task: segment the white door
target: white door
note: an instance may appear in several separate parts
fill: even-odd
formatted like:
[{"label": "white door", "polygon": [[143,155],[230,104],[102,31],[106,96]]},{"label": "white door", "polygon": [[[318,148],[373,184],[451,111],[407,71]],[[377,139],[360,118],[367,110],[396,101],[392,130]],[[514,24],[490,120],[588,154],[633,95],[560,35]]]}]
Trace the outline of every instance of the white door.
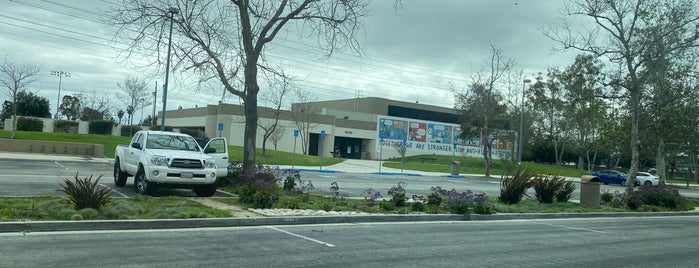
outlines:
[{"label": "white door", "polygon": [[223,177],[227,176],[228,170],[227,172],[228,160],[228,152],[227,143],[225,138],[220,137],[218,138],[214,138],[209,140],[204,148],[205,152],[209,148],[215,149],[215,152],[209,153],[207,154],[215,159],[217,169],[216,174],[217,172],[217,177]]}]

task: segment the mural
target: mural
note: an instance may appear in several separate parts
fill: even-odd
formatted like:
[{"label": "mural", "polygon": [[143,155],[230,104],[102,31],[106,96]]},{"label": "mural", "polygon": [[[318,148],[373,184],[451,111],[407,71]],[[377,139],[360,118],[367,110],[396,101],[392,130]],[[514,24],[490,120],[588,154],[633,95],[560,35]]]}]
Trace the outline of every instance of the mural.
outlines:
[{"label": "mural", "polygon": [[379,126],[378,133],[379,135],[378,140],[403,140],[407,139],[407,121],[398,119],[390,118],[381,118],[377,121],[379,121]]},{"label": "mural", "polygon": [[[377,122],[377,140],[376,151],[385,150],[384,146],[393,146],[404,143],[407,149],[407,155],[430,154],[468,156],[475,157],[482,157],[483,150],[480,136],[465,139],[457,138],[462,131],[459,125],[386,116],[379,116]],[[493,157],[498,158],[511,157],[513,145],[507,140],[508,135],[500,134],[497,139],[493,139]]]},{"label": "mural", "polygon": [[453,126],[449,126],[441,124],[428,123],[428,137],[427,142],[435,143],[448,144],[452,144]]},{"label": "mural", "polygon": [[427,138],[427,124],[423,122],[410,122],[409,129],[409,136],[408,140],[411,141],[425,142]]}]

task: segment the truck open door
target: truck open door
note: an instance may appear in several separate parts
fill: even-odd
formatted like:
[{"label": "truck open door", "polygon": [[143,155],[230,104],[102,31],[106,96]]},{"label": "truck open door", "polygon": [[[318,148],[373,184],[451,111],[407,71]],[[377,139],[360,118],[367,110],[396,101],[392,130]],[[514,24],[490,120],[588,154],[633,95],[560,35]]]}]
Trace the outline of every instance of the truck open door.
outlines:
[{"label": "truck open door", "polygon": [[228,148],[226,139],[222,137],[214,138],[208,141],[204,148],[204,152],[211,151],[209,148],[216,149],[212,152],[206,154],[212,156],[215,160],[217,168],[216,173],[218,177],[223,177],[227,176],[228,170],[227,172],[228,162]]}]

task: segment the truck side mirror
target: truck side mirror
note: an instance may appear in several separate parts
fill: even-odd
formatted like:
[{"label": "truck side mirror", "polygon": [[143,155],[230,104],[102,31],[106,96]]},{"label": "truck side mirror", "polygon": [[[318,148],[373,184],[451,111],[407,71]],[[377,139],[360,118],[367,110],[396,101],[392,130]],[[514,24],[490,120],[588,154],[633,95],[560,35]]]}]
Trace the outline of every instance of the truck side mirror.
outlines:
[{"label": "truck side mirror", "polygon": [[209,147],[205,149],[204,152],[206,154],[215,153],[216,151],[216,149],[211,147]]},{"label": "truck side mirror", "polygon": [[138,149],[142,149],[142,147],[140,143],[136,142],[135,142],[131,144],[131,147],[134,148]]}]

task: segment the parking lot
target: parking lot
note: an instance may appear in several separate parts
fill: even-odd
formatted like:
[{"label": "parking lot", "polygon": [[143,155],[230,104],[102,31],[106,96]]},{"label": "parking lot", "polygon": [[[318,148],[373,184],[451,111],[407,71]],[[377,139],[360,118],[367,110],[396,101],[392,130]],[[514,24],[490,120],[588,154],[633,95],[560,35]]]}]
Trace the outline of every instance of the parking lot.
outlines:
[{"label": "parking lot", "polygon": [[[133,176],[128,179],[126,186],[118,187],[114,185],[112,173],[113,165],[110,159],[59,159],[55,160],[37,159],[0,159],[0,197],[25,196],[65,195],[59,191],[64,180],[74,178],[76,174],[82,178],[91,176],[95,179],[100,178],[99,185],[112,189],[114,197],[131,197],[136,195],[133,186]],[[499,196],[499,178],[471,177],[467,176],[456,178],[443,175],[430,174],[417,176],[413,173],[385,175],[373,173],[341,172],[322,172],[307,170],[301,172],[301,179],[311,181],[315,187],[315,192],[330,195],[330,182],[337,182],[341,195],[349,197],[362,197],[365,191],[370,188],[383,194],[400,182],[404,182],[407,196],[418,195],[426,196],[430,193],[432,187],[439,186],[445,189],[454,189],[461,191],[483,192],[493,198]],[[162,196],[172,195],[186,197],[193,197],[197,196],[190,190],[184,189],[169,189],[159,188],[157,195]],[[693,189],[680,189],[680,193],[689,197],[699,197],[699,191]],[[602,185],[602,190],[612,192],[618,191],[623,192],[623,187],[616,185]],[[219,190],[213,197],[230,197],[234,194]],[[579,183],[578,188],[573,194],[572,200],[579,200]],[[531,189],[529,193],[533,198],[534,193]]]}]

